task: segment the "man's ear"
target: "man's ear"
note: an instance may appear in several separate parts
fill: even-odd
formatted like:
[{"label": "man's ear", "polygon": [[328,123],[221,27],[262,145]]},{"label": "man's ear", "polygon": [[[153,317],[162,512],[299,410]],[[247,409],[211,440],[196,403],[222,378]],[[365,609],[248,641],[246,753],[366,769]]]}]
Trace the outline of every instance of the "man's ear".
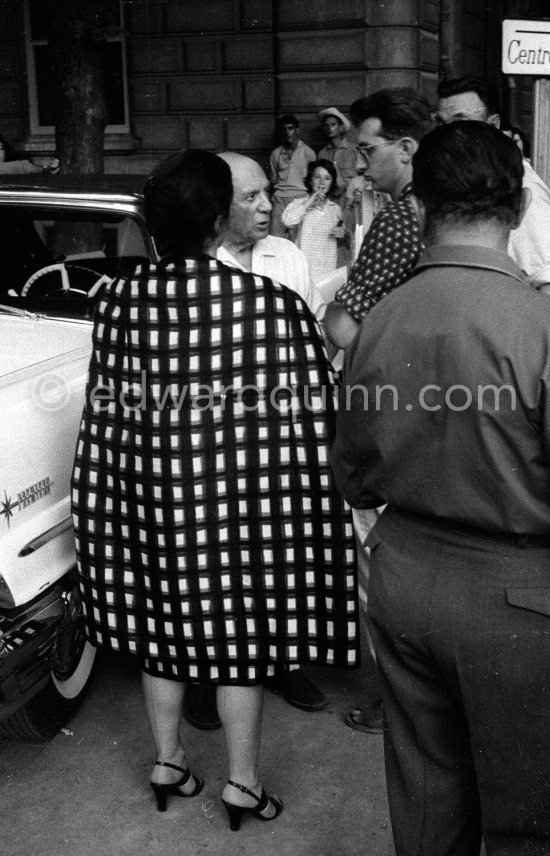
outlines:
[{"label": "man's ear", "polygon": [[225,236],[228,229],[228,218],[220,214],[216,219],[214,223],[214,231],[217,236]]},{"label": "man's ear", "polygon": [[501,121],[500,115],[497,113],[490,115],[486,121],[488,125],[489,124],[492,125],[497,128],[500,129]]},{"label": "man's ear", "polygon": [[517,229],[521,223],[530,204],[531,203],[532,195],[531,189],[527,187],[523,187],[521,193],[521,198],[520,207],[515,224],[512,226],[512,230]]},{"label": "man's ear", "polygon": [[414,154],[418,148],[418,142],[410,137],[403,137],[400,141],[401,150],[403,155],[403,162],[410,162]]},{"label": "man's ear", "polygon": [[213,225],[213,235],[211,239],[205,243],[205,252],[208,248],[211,254],[216,251],[223,244],[228,232],[228,218],[222,215],[218,215]]}]

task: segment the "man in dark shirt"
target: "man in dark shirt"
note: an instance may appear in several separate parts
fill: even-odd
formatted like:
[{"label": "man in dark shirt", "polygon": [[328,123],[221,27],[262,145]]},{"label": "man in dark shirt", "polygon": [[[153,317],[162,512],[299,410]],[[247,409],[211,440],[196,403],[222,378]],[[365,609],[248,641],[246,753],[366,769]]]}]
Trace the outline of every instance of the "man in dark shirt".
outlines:
[{"label": "man in dark shirt", "polygon": [[413,184],[425,221],[425,250],[413,278],[372,309],[346,356],[337,438],[333,448],[333,466],[340,490],[353,506],[367,508],[389,503],[370,535],[369,619],[380,671],[387,722],[386,773],[397,856],[473,856],[484,838],[487,854],[547,854],[550,837],[550,677],[550,307],[545,296],[532,289],[507,252],[510,231],[520,223],[528,192],[522,189],[523,168],[518,147],[495,128],[481,122],[459,122],[435,129],[421,143],[413,164]]},{"label": "man in dark shirt", "polygon": [[370,181],[373,189],[390,194],[392,201],[378,214],[364,240],[358,257],[351,271],[347,283],[337,291],[334,302],[328,305],[324,320],[325,328],[329,337],[338,348],[346,348],[353,338],[361,321],[378,301],[410,276],[421,250],[420,230],[415,207],[411,196],[412,158],[421,138],[433,127],[427,100],[410,88],[387,88],[355,101],[351,106],[350,113],[357,130],[357,161],[366,167],[365,178]]}]

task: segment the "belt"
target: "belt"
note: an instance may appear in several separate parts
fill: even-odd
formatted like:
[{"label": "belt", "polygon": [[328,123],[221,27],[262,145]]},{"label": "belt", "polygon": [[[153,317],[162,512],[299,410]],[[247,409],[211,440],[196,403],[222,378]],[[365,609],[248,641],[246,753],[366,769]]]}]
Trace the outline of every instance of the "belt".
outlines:
[{"label": "belt", "polygon": [[388,511],[393,512],[414,522],[438,528],[450,532],[454,532],[510,545],[521,549],[528,548],[550,548],[550,534],[504,533],[492,531],[443,518],[427,516],[393,507],[388,507]]}]

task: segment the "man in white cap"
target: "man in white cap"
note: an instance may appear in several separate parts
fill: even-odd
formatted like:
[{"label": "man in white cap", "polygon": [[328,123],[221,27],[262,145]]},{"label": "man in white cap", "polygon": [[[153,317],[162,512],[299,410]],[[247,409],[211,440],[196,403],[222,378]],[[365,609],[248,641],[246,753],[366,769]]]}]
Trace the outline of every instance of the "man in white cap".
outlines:
[{"label": "man in white cap", "polygon": [[337,187],[334,194],[340,196],[344,194],[348,181],[357,175],[356,164],[356,151],[354,145],[348,142],[345,138],[351,127],[349,120],[336,107],[329,107],[319,112],[317,116],[322,123],[324,132],[328,141],[327,145],[318,152],[318,159],[326,159],[334,164],[337,174]]}]

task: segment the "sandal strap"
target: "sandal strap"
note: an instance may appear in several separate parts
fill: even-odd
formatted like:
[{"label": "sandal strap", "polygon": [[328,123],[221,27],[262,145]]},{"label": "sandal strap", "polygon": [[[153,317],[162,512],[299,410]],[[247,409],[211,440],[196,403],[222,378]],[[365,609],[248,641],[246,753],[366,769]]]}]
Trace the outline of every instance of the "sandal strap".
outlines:
[{"label": "sandal strap", "polygon": [[[262,787],[262,793],[260,797],[259,797],[246,787],[233,781],[234,780],[228,780],[228,784],[236,788],[242,792],[252,797],[260,804],[256,808],[256,810],[263,810],[267,807],[268,801],[267,795]],[[265,797],[265,805],[262,804]]]},{"label": "sandal strap", "polygon": [[184,774],[184,777],[176,785],[181,785],[186,784],[189,779],[191,774],[189,768],[185,769],[167,762],[164,762],[156,760],[153,764],[153,766],[162,766],[170,768],[178,771]]}]

